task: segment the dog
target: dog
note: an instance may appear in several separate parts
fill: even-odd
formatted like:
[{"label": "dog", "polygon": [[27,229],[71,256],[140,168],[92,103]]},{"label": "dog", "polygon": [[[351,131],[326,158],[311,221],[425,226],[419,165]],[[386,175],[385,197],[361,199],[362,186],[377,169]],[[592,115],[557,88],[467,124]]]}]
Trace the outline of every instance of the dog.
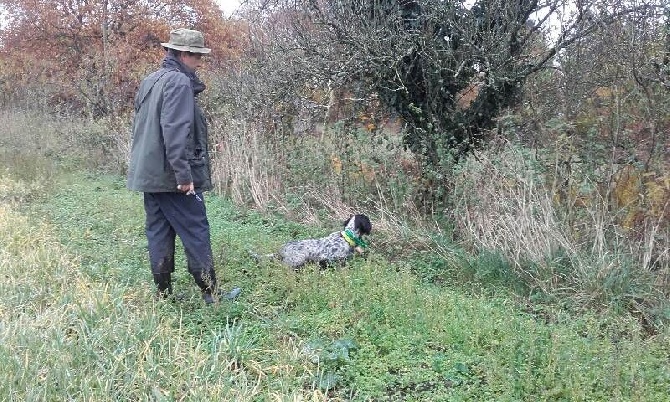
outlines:
[{"label": "dog", "polygon": [[[317,263],[324,268],[334,263],[343,262],[356,253],[363,253],[368,244],[361,237],[370,234],[372,227],[370,220],[366,215],[359,214],[350,216],[343,224],[344,230],[332,233],[322,238],[291,241],[282,246],[278,253],[264,256],[280,260],[283,264],[296,270],[309,263]],[[258,261],[259,256],[252,254]]]}]

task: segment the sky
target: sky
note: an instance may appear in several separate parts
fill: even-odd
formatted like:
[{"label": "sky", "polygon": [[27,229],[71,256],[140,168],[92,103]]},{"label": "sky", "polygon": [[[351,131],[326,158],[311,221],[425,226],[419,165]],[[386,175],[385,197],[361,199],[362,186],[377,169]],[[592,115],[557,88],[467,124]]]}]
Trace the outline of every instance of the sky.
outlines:
[{"label": "sky", "polygon": [[239,6],[241,2],[241,0],[216,0],[226,16],[230,16]]}]

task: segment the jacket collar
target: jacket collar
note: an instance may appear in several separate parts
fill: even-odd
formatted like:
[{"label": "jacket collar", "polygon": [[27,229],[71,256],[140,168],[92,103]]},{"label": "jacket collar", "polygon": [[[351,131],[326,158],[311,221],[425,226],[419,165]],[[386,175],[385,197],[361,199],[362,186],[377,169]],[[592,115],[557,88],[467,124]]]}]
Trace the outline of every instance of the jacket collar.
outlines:
[{"label": "jacket collar", "polygon": [[192,69],[189,68],[176,58],[171,55],[167,55],[164,59],[162,63],[162,68],[172,69],[176,69],[188,76],[191,81],[192,86],[194,95],[196,95],[205,90],[206,86],[199,78]]}]

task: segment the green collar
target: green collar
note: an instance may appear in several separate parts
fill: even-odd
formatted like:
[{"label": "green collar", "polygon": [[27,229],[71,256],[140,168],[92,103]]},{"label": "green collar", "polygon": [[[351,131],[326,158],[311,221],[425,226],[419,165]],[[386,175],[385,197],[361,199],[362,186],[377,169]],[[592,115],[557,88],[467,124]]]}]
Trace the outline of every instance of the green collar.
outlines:
[{"label": "green collar", "polygon": [[342,237],[347,241],[347,243],[352,247],[360,247],[364,248],[368,246],[368,245],[364,240],[359,237],[358,237],[349,229],[347,229],[341,232]]}]

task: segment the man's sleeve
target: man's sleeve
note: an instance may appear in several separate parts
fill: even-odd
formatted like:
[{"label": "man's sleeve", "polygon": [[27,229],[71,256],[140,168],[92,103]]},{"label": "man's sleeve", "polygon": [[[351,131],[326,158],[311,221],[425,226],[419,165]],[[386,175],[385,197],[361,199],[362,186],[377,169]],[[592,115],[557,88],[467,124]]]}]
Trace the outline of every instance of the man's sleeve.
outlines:
[{"label": "man's sleeve", "polygon": [[175,173],[177,185],[192,183],[190,166],[186,157],[186,149],[187,139],[190,132],[194,117],[194,98],[190,83],[186,77],[185,79],[169,80],[165,85],[163,93],[163,100],[161,112],[161,125],[166,153],[167,159]]}]

